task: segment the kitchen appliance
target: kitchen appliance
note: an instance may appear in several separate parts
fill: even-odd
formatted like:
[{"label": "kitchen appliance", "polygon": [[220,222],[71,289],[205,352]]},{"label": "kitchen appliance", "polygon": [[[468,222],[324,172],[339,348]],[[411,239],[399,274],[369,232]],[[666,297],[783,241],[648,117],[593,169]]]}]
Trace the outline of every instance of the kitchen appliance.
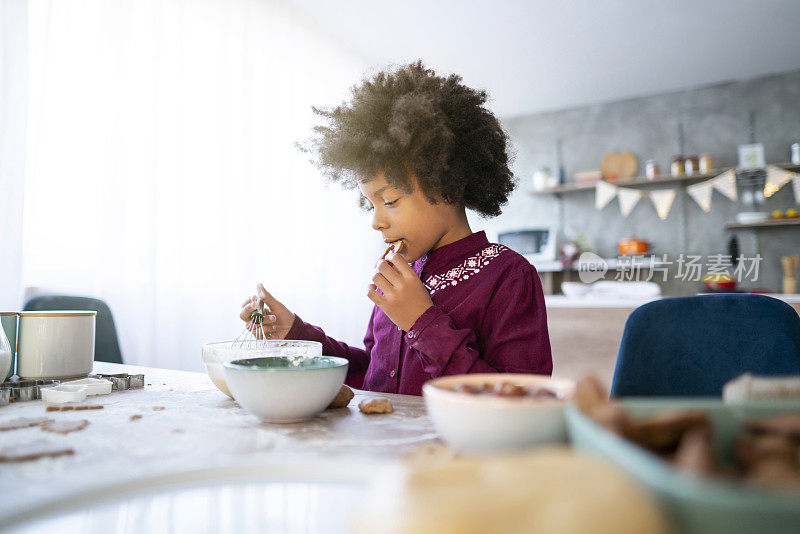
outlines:
[{"label": "kitchen appliance", "polygon": [[545,227],[533,227],[522,229],[501,232],[497,234],[497,243],[506,246],[522,255],[530,262],[552,261],[556,259],[556,241],[557,231],[555,226],[549,226]]},{"label": "kitchen appliance", "polygon": [[618,247],[618,256],[635,256],[648,254],[650,247],[649,241],[634,237],[629,238],[624,238],[619,240],[617,245]]},{"label": "kitchen appliance", "polygon": [[39,379],[70,378],[87,376],[91,372],[94,360],[96,311],[19,311],[19,326],[17,360],[17,374],[24,379]]}]

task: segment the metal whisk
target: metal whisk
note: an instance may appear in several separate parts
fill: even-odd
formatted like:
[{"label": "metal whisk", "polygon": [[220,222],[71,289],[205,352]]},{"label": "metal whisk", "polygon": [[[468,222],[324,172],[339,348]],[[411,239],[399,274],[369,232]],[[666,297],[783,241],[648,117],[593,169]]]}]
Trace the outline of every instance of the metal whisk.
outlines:
[{"label": "metal whisk", "polygon": [[264,330],[263,323],[265,310],[264,309],[265,303],[259,302],[258,306],[251,315],[250,320],[242,331],[232,343],[232,348],[257,349],[266,346],[266,341],[271,335]]}]

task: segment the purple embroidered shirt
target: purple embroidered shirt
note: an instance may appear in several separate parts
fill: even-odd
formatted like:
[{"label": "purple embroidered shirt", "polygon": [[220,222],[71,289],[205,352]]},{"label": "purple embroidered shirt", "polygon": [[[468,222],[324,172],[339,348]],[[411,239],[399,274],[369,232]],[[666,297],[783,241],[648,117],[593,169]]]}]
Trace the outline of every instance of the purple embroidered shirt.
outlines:
[{"label": "purple embroidered shirt", "polygon": [[420,395],[423,382],[444,375],[498,372],[552,374],[552,361],[544,299],[540,281],[535,268],[519,254],[501,245],[489,243],[484,232],[479,232],[435,250],[416,261],[413,267],[428,289],[434,305],[419,318],[408,332],[401,331],[378,306],[374,306],[362,348],[353,347],[326,336],[322,330],[296,317],[286,339],[314,340],[323,343],[323,354],[348,358],[350,364],[346,383],[354,387],[374,391]]}]

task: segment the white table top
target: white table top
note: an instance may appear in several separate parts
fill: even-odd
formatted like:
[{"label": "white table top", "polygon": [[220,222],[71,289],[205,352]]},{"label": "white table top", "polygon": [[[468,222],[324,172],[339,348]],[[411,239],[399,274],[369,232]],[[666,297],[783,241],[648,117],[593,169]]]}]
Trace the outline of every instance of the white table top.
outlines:
[{"label": "white table top", "polygon": [[[41,509],[87,494],[99,495],[113,487],[159,478],[166,483],[178,479],[189,480],[193,472],[213,470],[246,473],[270,465],[281,467],[293,462],[334,464],[343,474],[394,463],[412,447],[436,441],[436,436],[421,397],[385,394],[393,403],[396,413],[379,416],[365,416],[356,407],[361,397],[378,395],[357,391],[348,408],[327,411],[308,422],[292,424],[264,424],[217,390],[205,374],[95,362],[95,373],[145,373],[144,390],[113,392],[109,395],[88,398],[86,402],[105,405],[103,410],[46,412],[42,401],[15,403],[0,408],[0,421],[23,417],[47,416],[57,420],[87,419],[91,424],[83,430],[65,435],[44,432],[38,427],[1,432],[2,446],[28,443],[43,439],[74,448],[75,455],[18,463],[0,464],[0,487],[4,488],[0,502],[0,525],[34,518]],[[133,414],[142,414],[142,419],[130,420]],[[163,406],[164,410],[154,411],[155,406]]]}]

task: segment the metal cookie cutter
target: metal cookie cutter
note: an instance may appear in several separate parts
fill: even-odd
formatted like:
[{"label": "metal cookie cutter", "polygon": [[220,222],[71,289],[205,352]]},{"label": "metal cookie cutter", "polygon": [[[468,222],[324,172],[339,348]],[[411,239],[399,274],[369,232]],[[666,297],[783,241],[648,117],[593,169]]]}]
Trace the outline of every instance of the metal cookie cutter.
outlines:
[{"label": "metal cookie cutter", "polygon": [[121,391],[130,389],[130,375],[126,373],[119,374],[99,374],[96,376],[112,381],[112,390],[117,391]]},{"label": "metal cookie cutter", "polygon": [[11,387],[3,384],[0,388],[0,406],[7,405],[10,403]]},{"label": "metal cookie cutter", "polygon": [[37,397],[37,380],[23,380],[11,383],[11,392],[10,396],[12,401],[22,402],[35,400]]},{"label": "metal cookie cutter", "polygon": [[130,376],[130,380],[129,385],[130,389],[140,389],[144,387],[144,374],[135,374]]}]

